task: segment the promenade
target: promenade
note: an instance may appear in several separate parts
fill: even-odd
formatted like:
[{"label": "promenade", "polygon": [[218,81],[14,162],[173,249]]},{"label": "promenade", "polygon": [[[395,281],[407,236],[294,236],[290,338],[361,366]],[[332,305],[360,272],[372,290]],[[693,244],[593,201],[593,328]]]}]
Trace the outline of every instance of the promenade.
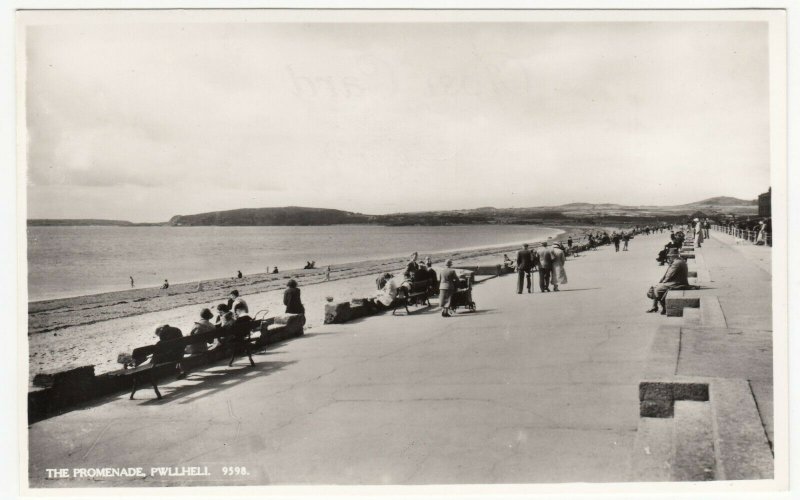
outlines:
[{"label": "promenade", "polygon": [[[187,379],[162,384],[163,401],[156,400],[149,389],[140,390],[133,402],[123,393],[29,426],[30,486],[41,487],[268,484],[371,484],[628,482],[639,419],[638,386],[646,370],[649,349],[659,325],[681,325],[684,318],[644,313],[651,305],[644,292],[666,269],[655,264],[655,253],[669,238],[666,233],[634,238],[627,253],[606,246],[567,261],[568,284],[555,293],[515,294],[516,274],[490,279],[472,291],[479,311],[442,319],[437,308],[412,309],[412,315],[384,315],[310,329],[304,337],[277,345],[254,357],[255,368],[240,360],[231,368],[221,365],[194,372]],[[728,298],[719,298],[731,326],[741,325],[764,338],[769,317],[769,275],[752,261],[739,258],[728,242],[711,239],[702,249],[714,283]],[[46,468],[143,467],[148,477],[104,479],[47,479]],[[771,378],[762,369],[758,374],[759,407],[766,426],[771,422]],[[209,476],[150,476],[150,467],[207,466]],[[223,476],[225,466],[246,467],[246,475]],[[744,292],[738,279],[744,272],[749,281]]]}]

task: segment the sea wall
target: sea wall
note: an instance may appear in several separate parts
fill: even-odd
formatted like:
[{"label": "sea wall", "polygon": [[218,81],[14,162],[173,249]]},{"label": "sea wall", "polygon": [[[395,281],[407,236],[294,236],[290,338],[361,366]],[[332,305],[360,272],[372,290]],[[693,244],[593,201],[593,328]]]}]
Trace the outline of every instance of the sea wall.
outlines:
[{"label": "sea wall", "polygon": [[[28,422],[32,423],[67,410],[71,407],[122,391],[130,391],[132,387],[132,375],[120,370],[96,375],[94,365],[68,367],[63,369],[38,373],[33,380],[34,388],[28,392]],[[301,336],[304,332],[305,319],[303,315],[284,314],[256,322],[253,331],[260,331],[259,336],[251,340],[251,344],[255,349]],[[186,357],[180,363],[186,371],[209,365],[230,357],[230,352],[223,349],[213,349],[203,353]],[[175,368],[171,366],[161,366],[153,368],[157,380],[175,376]]]}]

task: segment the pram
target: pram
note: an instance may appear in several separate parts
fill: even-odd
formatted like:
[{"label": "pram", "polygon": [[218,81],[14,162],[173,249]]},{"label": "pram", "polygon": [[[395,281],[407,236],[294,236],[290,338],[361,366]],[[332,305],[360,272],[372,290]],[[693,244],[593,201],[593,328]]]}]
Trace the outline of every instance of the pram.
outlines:
[{"label": "pram", "polygon": [[472,297],[472,276],[464,276],[459,278],[458,287],[450,299],[450,307],[453,311],[459,307],[465,307],[471,311],[475,311],[476,307]]}]

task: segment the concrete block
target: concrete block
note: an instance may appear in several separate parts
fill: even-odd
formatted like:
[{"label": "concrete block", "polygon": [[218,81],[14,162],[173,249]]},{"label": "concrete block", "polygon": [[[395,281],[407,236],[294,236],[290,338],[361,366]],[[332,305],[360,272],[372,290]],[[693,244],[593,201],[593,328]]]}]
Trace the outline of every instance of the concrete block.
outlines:
[{"label": "concrete block", "polygon": [[700,298],[697,296],[686,296],[685,290],[671,290],[667,292],[665,303],[667,311],[667,316],[678,317],[683,316],[683,309],[686,307],[698,308],[700,305]]},{"label": "concrete block", "polygon": [[674,400],[642,400],[640,403],[640,417],[657,418],[671,418],[674,413]]},{"label": "concrete block", "polygon": [[715,423],[714,428],[717,468],[717,480],[737,480],[770,479],[774,477],[774,458],[748,382],[742,379],[715,379],[711,386],[711,396],[712,412]]},{"label": "concrete block", "polygon": [[338,323],[343,323],[347,321],[351,318],[350,311],[350,302],[341,302],[339,303],[325,303],[325,315],[324,322],[325,324]]},{"label": "concrete block", "polygon": [[700,309],[701,319],[700,324],[704,326],[724,328],[727,328],[727,322],[718,297],[716,296],[704,296],[700,298]]},{"label": "concrete block", "polygon": [[71,385],[80,385],[91,381],[94,377],[94,365],[87,365],[83,366],[70,366],[54,370],[40,372],[35,375],[33,381],[33,385],[37,387],[47,388]]},{"label": "concrete block", "polygon": [[639,383],[639,397],[640,401],[649,400],[674,400],[673,389],[673,383],[668,381],[644,381]]},{"label": "concrete block", "polygon": [[701,322],[701,314],[699,308],[685,308],[682,313],[684,325],[691,326],[699,326]]},{"label": "concrete block", "polygon": [[507,273],[510,271],[503,271],[503,269],[508,269],[499,264],[497,265],[469,266],[460,266],[459,269],[469,271],[476,276],[484,275],[489,276],[499,276]]},{"label": "concrete block", "polygon": [[673,386],[673,396],[675,400],[704,401],[709,401],[709,384],[707,383],[676,382]]},{"label": "concrete block", "polygon": [[674,376],[676,372],[680,347],[681,331],[680,327],[675,325],[661,325],[654,336],[648,353],[646,365],[645,377],[651,379]]},{"label": "concrete block", "polygon": [[672,481],[672,464],[675,453],[674,447],[675,437],[674,424],[672,420],[667,418],[640,418],[639,421],[631,459],[631,471],[629,480],[633,482],[647,482]]},{"label": "concrete block", "polygon": [[715,479],[715,452],[713,438],[713,427],[711,406],[709,402],[688,401],[676,401],[674,409],[674,445],[675,453],[672,465],[672,481],[705,481]]}]

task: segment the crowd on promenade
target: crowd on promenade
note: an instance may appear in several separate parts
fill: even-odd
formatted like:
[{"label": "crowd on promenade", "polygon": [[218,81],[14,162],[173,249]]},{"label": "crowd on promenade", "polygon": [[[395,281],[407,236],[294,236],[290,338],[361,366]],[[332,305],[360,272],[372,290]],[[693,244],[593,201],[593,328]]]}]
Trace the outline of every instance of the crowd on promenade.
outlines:
[{"label": "crowd on promenade", "polygon": [[[570,237],[564,242],[542,243],[534,248],[526,244],[517,252],[515,261],[504,255],[503,265],[508,271],[517,272],[516,293],[521,295],[524,289],[533,294],[531,274],[537,271],[539,292],[559,292],[559,285],[567,284],[566,262],[568,256],[575,256],[582,252],[594,250],[601,245],[614,245],[616,252],[625,252],[636,235],[670,232],[670,239],[656,258],[661,265],[669,264],[669,268],[653,291],[654,305],[650,312],[655,312],[669,289],[688,283],[685,262],[680,258],[679,251],[687,235],[681,230],[674,231],[672,224],[636,226],[625,229],[592,231],[584,235],[577,243]],[[465,303],[458,295],[466,291],[469,295],[467,300],[471,301],[471,277],[453,268],[453,259],[447,259],[442,270],[437,273],[430,256],[421,260],[415,251],[408,260],[404,270],[396,275],[389,272],[382,273],[376,280],[378,293],[365,301],[378,312],[396,306],[398,300],[407,300],[418,295],[423,302],[431,295],[438,295],[438,306],[443,317],[450,317],[457,307]],[[192,343],[186,347],[186,353],[195,354],[214,349],[229,349],[228,339],[249,334],[254,321],[247,303],[239,294],[238,290],[232,290],[226,300],[212,307],[202,308],[196,321],[187,329],[189,336],[206,333],[214,329],[226,329],[230,335],[217,336],[215,341]],[[285,314],[305,314],[297,281],[290,279],[284,292]],[[184,336],[180,329],[162,324],[156,330],[159,344]],[[693,225],[692,235],[699,246],[708,231],[707,220]],[[325,276],[329,280],[329,268]]]},{"label": "crowd on promenade", "polygon": [[710,237],[711,221],[707,218],[695,218],[689,220],[676,231],[670,231],[670,239],[659,252],[656,259],[660,266],[669,265],[659,281],[648,290],[647,295],[652,301],[652,307],[646,312],[651,313],[659,313],[659,306],[662,315],[666,315],[666,296],[669,291],[691,288],[688,278],[688,265],[681,252],[687,239],[693,242],[693,248],[701,248],[704,240]]},{"label": "crowd on promenade", "polygon": [[[185,378],[185,373],[180,362],[185,354],[198,354],[213,350],[221,350],[227,353],[236,348],[251,332],[254,322],[247,303],[237,290],[232,290],[229,294],[227,300],[212,307],[201,308],[198,319],[190,326],[188,336],[200,335],[216,330],[222,333],[210,341],[198,341],[180,349],[153,354],[149,361],[154,365],[175,361],[179,378]],[[290,279],[284,292],[285,314],[304,314],[305,310],[298,285],[294,279]],[[180,328],[165,324],[155,328],[155,335],[158,339],[156,346],[179,339],[184,336]],[[134,359],[129,355],[124,353],[119,356],[118,360],[125,365],[137,366],[145,363],[147,359]],[[267,310],[259,311],[256,315],[267,312]]]}]

